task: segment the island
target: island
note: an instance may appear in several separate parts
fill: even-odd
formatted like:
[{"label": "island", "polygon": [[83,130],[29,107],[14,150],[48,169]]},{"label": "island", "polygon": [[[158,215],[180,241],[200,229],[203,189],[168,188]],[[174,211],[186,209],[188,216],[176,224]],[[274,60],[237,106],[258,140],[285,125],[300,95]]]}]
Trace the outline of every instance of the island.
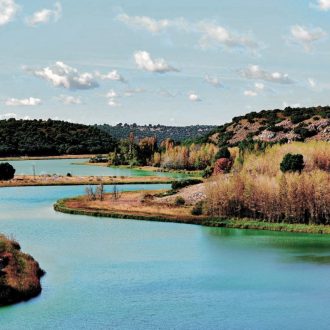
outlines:
[{"label": "island", "polygon": [[45,273],[40,267],[37,261],[30,255],[22,252],[19,243],[14,240],[10,239],[3,235],[0,235],[0,306],[8,305],[28,300],[39,295],[42,291],[40,280]]}]

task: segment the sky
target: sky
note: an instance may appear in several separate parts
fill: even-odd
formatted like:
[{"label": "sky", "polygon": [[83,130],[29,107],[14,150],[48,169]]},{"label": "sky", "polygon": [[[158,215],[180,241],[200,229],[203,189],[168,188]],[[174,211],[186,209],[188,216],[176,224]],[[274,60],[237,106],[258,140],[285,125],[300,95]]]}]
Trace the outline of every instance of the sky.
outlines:
[{"label": "sky", "polygon": [[329,105],[330,86],[330,0],[246,0],[166,0],[78,0],[0,0],[0,118],[57,119],[88,124],[101,123],[115,124],[124,123],[177,125],[207,124],[218,125],[230,121],[232,117],[266,109],[282,109],[286,107]]}]

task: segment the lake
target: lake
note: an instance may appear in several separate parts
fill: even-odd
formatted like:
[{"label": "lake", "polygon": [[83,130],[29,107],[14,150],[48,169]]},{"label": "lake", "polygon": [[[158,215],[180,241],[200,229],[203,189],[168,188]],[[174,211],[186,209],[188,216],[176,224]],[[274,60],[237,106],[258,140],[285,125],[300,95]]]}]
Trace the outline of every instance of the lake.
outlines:
[{"label": "lake", "polygon": [[[43,290],[40,296],[27,302],[0,309],[0,329],[311,329],[328,329],[330,322],[330,236],[246,230],[211,228],[190,225],[90,217],[64,214],[54,212],[52,206],[57,199],[81,194],[85,191],[83,186],[0,188],[0,232],[14,236],[21,244],[22,250],[33,255],[47,272],[42,281]],[[119,188],[124,190],[166,188],[165,185],[126,185]]]},{"label": "lake", "polygon": [[181,173],[167,172],[155,172],[119,167],[105,167],[101,166],[79,165],[89,160],[87,159],[51,159],[47,160],[30,160],[8,161],[16,170],[15,174],[20,175],[20,174],[33,175],[33,171],[35,170],[35,174],[39,175],[44,174],[50,174],[65,175],[68,173],[78,176],[88,176],[92,175],[97,176],[154,176],[156,175],[161,176],[178,177],[176,178],[186,177],[187,175]]}]

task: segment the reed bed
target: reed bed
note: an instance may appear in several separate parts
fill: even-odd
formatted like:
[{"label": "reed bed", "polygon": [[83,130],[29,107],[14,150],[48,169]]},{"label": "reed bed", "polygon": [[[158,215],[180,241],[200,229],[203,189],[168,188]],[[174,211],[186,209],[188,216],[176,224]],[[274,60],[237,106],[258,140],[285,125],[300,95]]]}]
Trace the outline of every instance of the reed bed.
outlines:
[{"label": "reed bed", "polygon": [[[206,210],[209,215],[219,217],[253,218],[270,222],[298,223],[309,224],[330,224],[330,146],[328,142],[313,141],[305,143],[296,142],[284,145],[276,145],[268,148],[263,152],[256,151],[245,154],[243,164],[236,163],[231,174],[221,174],[207,183],[206,194]],[[300,153],[304,155],[305,167],[302,173],[281,173],[280,168],[280,163],[286,153]]]}]

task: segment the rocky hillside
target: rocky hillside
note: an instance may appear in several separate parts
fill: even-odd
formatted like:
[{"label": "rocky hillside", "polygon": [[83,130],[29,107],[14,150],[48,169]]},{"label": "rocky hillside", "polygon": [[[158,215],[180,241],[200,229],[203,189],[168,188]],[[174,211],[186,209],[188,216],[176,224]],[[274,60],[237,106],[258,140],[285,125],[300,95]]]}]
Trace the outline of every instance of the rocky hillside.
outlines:
[{"label": "rocky hillside", "polygon": [[196,140],[196,142],[212,142],[221,146],[235,146],[241,143],[248,143],[258,141],[270,142],[270,143],[295,141],[316,140],[330,141],[330,106],[324,107],[298,108],[292,108],[288,107],[283,110],[276,109],[274,110],[264,110],[260,112],[252,112],[246,115],[233,118],[232,122],[220,126],[213,130],[202,138]]}]

